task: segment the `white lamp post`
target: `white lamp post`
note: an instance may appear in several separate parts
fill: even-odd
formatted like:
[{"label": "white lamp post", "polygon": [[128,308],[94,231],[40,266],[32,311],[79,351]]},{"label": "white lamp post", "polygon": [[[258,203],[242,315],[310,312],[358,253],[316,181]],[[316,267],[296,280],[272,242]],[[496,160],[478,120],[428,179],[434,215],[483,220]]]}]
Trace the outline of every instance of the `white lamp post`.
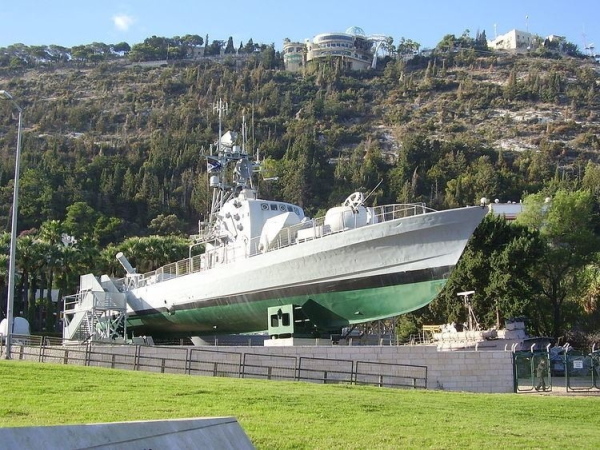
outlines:
[{"label": "white lamp post", "polygon": [[11,359],[11,349],[13,325],[13,311],[15,287],[15,263],[18,205],[19,179],[20,163],[21,141],[21,129],[22,109],[14,100],[11,94],[4,90],[0,90],[0,99],[4,99],[9,100],[18,111],[18,127],[17,142],[15,160],[15,169],[13,195],[12,220],[10,248],[8,283],[8,289],[7,312],[6,316],[7,322],[6,345],[5,359]]}]

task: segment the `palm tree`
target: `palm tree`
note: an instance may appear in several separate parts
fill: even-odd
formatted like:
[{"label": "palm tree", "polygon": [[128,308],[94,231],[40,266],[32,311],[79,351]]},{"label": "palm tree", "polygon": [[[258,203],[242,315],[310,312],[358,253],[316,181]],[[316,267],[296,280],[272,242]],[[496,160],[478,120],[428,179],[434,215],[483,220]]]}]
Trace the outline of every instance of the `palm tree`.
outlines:
[{"label": "palm tree", "polygon": [[115,257],[115,256],[119,251],[123,251],[126,255],[130,255],[124,251],[126,250],[120,250],[121,247],[117,248],[114,244],[110,244],[101,251],[99,255],[99,259],[97,263],[94,267],[94,269],[102,273],[105,273],[110,275],[114,275],[121,272],[122,269]]},{"label": "palm tree", "polygon": [[119,266],[115,259],[115,255],[119,250],[127,257],[133,267],[136,267],[138,273],[144,273],[155,269],[166,264],[183,259],[188,255],[189,240],[175,236],[149,236],[147,237],[133,237],[127,239],[117,246],[109,246],[102,252],[105,268],[111,269]]},{"label": "palm tree", "polygon": [[53,327],[54,323],[54,315],[52,299],[52,290],[56,275],[67,270],[64,264],[63,253],[64,246],[62,242],[62,238],[63,228],[61,222],[57,220],[51,220],[43,223],[40,229],[39,237],[41,241],[47,245],[45,254],[46,292],[46,297],[45,302],[47,327]]},{"label": "palm tree", "polygon": [[46,261],[45,257],[47,246],[37,239],[34,239],[31,247],[29,251],[31,255],[29,266],[29,290],[27,304],[25,311],[26,317],[33,328],[36,315],[36,295],[41,284]]},{"label": "palm tree", "polygon": [[35,263],[39,256],[36,251],[35,240],[34,236],[30,235],[26,235],[18,238],[16,243],[17,247],[16,252],[16,268],[21,274],[20,293],[14,297],[19,300],[15,308],[15,311],[23,311],[23,315],[27,315],[28,307],[28,295],[30,284],[30,275]]},{"label": "palm tree", "polygon": [[[9,259],[9,252],[10,234],[6,232],[2,232],[0,235],[0,305],[6,305],[5,290],[6,285],[7,281],[8,263]],[[2,316],[5,317],[5,310]]]}]

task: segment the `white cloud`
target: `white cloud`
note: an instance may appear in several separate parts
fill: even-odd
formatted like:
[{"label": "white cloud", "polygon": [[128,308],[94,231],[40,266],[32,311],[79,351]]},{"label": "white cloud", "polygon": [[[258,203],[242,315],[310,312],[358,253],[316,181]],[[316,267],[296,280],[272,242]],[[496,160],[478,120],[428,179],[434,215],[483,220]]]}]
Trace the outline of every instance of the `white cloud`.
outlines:
[{"label": "white cloud", "polygon": [[112,17],[113,22],[116,28],[120,31],[127,31],[134,22],[134,18],[128,15],[124,14],[117,14]]}]

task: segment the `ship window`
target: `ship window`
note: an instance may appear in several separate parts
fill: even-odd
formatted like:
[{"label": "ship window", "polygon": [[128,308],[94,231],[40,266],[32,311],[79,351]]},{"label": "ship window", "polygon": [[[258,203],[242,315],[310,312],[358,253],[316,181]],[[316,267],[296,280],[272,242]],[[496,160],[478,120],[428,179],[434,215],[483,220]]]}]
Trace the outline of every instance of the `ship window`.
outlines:
[{"label": "ship window", "polygon": [[291,205],[287,205],[287,211],[289,212],[293,212],[293,207]]},{"label": "ship window", "polygon": [[268,210],[269,208],[268,204],[264,203],[261,204],[261,209],[264,210]]},{"label": "ship window", "polygon": [[278,321],[278,317],[275,313],[274,315],[271,315],[271,327],[278,327],[279,325]]},{"label": "ship window", "polygon": [[270,207],[271,210],[277,211],[278,207],[277,204],[271,204]]},{"label": "ship window", "polygon": [[300,215],[300,212],[298,207],[294,207],[294,212],[298,215]]},{"label": "ship window", "polygon": [[285,326],[289,326],[290,324],[290,314],[288,313],[286,313],[282,315],[282,325]]},{"label": "ship window", "polygon": [[279,207],[280,210],[285,212],[286,210],[286,206],[284,204],[280,204]]}]

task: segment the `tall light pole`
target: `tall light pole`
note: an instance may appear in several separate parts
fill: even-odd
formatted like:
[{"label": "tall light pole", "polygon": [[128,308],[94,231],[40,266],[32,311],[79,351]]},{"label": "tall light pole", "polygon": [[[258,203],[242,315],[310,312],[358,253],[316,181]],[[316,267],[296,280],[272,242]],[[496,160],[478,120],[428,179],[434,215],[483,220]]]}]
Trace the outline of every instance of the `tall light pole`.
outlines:
[{"label": "tall light pole", "polygon": [[20,164],[22,115],[22,109],[14,100],[11,94],[4,90],[0,90],[0,99],[4,99],[9,100],[18,111],[18,127],[17,142],[15,158],[15,169],[13,195],[12,220],[9,263],[8,286],[7,315],[6,316],[7,322],[6,345],[6,351],[4,355],[4,359],[11,359],[11,349],[13,326],[13,311],[15,287],[15,256],[16,252],[18,203]]}]

